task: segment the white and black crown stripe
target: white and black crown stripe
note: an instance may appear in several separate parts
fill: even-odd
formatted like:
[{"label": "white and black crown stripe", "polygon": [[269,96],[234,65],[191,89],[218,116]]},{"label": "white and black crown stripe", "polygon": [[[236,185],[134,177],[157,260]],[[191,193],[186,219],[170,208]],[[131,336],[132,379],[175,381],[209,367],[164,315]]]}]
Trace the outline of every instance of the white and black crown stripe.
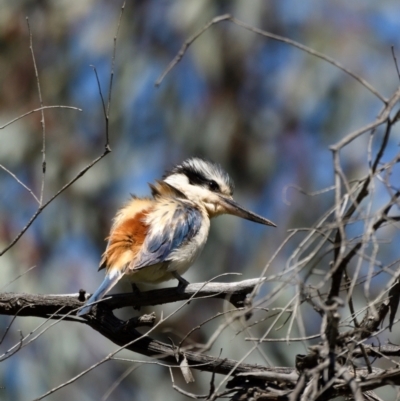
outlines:
[{"label": "white and black crown stripe", "polygon": [[192,185],[199,185],[204,186],[215,192],[221,192],[220,184],[217,181],[222,181],[229,189],[231,196],[234,190],[234,185],[233,181],[229,176],[222,168],[219,164],[208,161],[198,158],[192,158],[186,160],[172,169],[163,176],[164,179],[174,174],[183,174],[188,177],[189,181]]}]

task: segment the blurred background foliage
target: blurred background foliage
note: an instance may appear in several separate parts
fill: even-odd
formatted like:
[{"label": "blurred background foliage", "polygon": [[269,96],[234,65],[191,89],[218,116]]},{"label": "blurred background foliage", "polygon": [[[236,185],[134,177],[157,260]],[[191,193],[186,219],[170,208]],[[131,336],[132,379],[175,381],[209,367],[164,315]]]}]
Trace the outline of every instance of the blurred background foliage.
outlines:
[{"label": "blurred background foliage", "polygon": [[[400,4],[397,0],[367,1],[272,0],[224,1],[197,0],[127,1],[118,39],[110,125],[111,153],[45,210],[17,244],[0,259],[0,285],[3,291],[35,293],[71,293],[83,288],[92,293],[104,277],[96,270],[114,212],[133,194],[149,195],[148,183],[161,176],[163,171],[193,154],[220,162],[235,180],[237,201],[277,223],[278,229],[267,228],[231,217],[221,217],[213,222],[209,241],[202,255],[185,277],[191,282],[204,281],[224,272],[242,273],[242,277],[228,276],[220,280],[234,280],[257,277],[290,228],[310,226],[333,202],[332,191],[313,198],[287,186],[296,185],[311,193],[333,185],[333,174],[329,146],[354,129],[374,120],[382,103],[357,82],[329,64],[284,44],[269,40],[225,22],[212,27],[196,41],[158,89],[153,85],[185,40],[213,17],[227,12],[252,25],[295,40],[327,54],[372,83],[385,96],[390,96],[399,84],[390,46],[399,51]],[[0,125],[40,106],[25,17],[29,16],[44,105],[74,105],[84,111],[59,109],[45,110],[47,170],[44,195],[46,200],[104,150],[104,117],[92,65],[97,68],[104,94],[107,96],[113,41],[122,2],[100,0],[16,1],[1,0],[0,5]],[[0,365],[1,400],[30,400],[74,376],[117,348],[84,325],[60,322],[27,347]],[[41,113],[32,114],[0,131],[0,162],[38,195],[41,187],[42,139]],[[18,234],[38,207],[33,197],[6,172],[0,169],[0,243],[2,249]],[[154,365],[138,367],[108,397],[116,400],[179,399],[183,397],[171,389],[168,370]],[[133,367],[131,362],[110,361],[47,399],[52,400],[100,400],[122,374]],[[165,341],[174,340],[225,307],[221,301],[193,301],[158,331],[157,337]],[[349,145],[342,159],[348,177],[358,177],[367,171],[366,135]],[[250,346],[242,340],[248,333],[235,335],[237,326],[226,331],[210,352],[239,360]],[[1,346],[2,353],[24,336],[42,323],[38,318],[18,318]],[[302,346],[263,347],[272,364],[292,366],[295,353],[305,351]],[[185,387],[177,370],[175,380],[191,392],[207,393],[210,375],[195,373],[196,383]],[[221,320],[209,323],[191,337],[193,341],[206,342]],[[298,242],[292,243],[277,257],[270,271],[279,271],[285,264],[285,259]],[[10,322],[10,318],[0,317],[0,336]],[[176,304],[156,308],[158,314],[173,311]],[[398,131],[395,127],[390,146],[398,148]],[[266,363],[255,352],[245,361]],[[294,295],[286,292],[279,301],[282,307]],[[123,281],[116,291],[131,291],[128,283]],[[129,359],[146,360],[129,352],[120,354]],[[31,267],[36,267],[10,285],[3,287]],[[134,311],[121,311],[120,316],[129,317]],[[306,330],[313,335],[312,320]]]}]

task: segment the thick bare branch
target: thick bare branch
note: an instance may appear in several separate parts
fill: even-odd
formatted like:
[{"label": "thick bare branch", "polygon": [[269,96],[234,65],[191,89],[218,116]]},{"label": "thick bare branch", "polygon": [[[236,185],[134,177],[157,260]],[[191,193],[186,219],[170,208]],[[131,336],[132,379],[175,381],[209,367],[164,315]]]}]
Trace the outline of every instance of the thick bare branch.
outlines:
[{"label": "thick bare branch", "polygon": [[[154,340],[149,337],[144,336],[135,329],[136,325],[130,321],[126,322],[116,318],[110,310],[122,306],[131,305],[134,298],[131,294],[122,294],[111,296],[98,308],[95,315],[89,315],[87,319],[80,319],[71,314],[83,305],[78,299],[80,294],[62,295],[39,295],[4,293],[0,295],[0,314],[7,315],[32,316],[47,318],[51,315],[53,319],[62,318],[66,320],[84,323],[100,333],[114,343],[129,350],[148,356],[162,360],[167,363],[176,364],[176,352],[186,357],[191,368],[224,374],[228,374],[233,369],[237,372],[249,372],[255,369],[283,373],[291,373],[293,368],[273,368],[269,369],[254,365],[242,363],[228,359],[204,355],[193,351],[177,350],[173,346]],[[191,284],[186,287],[185,292],[181,293],[175,288],[156,290],[141,294],[138,301],[133,304],[150,305],[188,299],[196,294],[196,298],[209,297],[228,298],[232,295],[244,297],[252,291],[260,279],[254,279],[231,284],[221,283],[207,283]],[[57,315],[52,316],[57,311]]]}]

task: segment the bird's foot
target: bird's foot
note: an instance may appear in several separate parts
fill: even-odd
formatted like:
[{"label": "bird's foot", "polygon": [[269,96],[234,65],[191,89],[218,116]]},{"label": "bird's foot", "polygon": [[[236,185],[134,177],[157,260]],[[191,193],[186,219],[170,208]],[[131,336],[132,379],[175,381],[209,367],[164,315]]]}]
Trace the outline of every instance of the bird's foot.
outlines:
[{"label": "bird's foot", "polygon": [[183,293],[187,285],[191,284],[181,276],[175,271],[171,273],[173,274],[172,275],[178,280],[178,284],[177,288],[178,292]]}]

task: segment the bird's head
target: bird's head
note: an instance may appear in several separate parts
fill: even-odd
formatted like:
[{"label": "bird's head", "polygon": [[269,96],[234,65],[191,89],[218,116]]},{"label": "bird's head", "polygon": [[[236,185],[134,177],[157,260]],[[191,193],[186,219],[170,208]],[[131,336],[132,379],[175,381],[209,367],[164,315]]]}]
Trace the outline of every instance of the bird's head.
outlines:
[{"label": "bird's head", "polygon": [[232,199],[234,187],[234,183],[227,173],[222,169],[220,165],[198,158],[190,158],[175,167],[163,176],[163,181],[176,189],[185,195],[188,199],[205,208],[210,218],[223,214],[230,214],[265,225],[275,226],[275,224],[265,218],[245,209]]}]

